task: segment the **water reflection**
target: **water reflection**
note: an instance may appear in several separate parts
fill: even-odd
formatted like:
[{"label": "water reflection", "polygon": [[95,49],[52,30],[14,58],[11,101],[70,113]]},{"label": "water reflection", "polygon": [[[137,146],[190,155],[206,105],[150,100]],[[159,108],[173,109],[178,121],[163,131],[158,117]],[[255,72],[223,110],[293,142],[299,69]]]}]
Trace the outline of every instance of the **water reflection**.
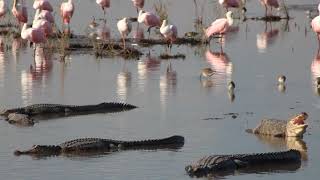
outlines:
[{"label": "water reflection", "polygon": [[311,64],[311,71],[313,87],[314,91],[316,95],[320,96],[320,88],[319,88],[317,83],[315,82],[317,82],[317,78],[320,77],[320,56],[319,51],[318,49],[317,53],[314,58]]},{"label": "water reflection", "polygon": [[117,77],[117,91],[118,97],[122,102],[126,102],[128,91],[128,90],[131,86],[131,78],[132,80],[131,72],[128,71],[127,68],[124,67],[121,72],[120,71]]},{"label": "water reflection", "polygon": [[146,58],[141,60],[137,63],[138,73],[138,82],[139,90],[143,93],[147,82],[147,80],[152,73],[157,72],[160,70],[161,61],[156,57],[150,55],[150,54],[151,53],[147,54]]},{"label": "water reflection", "polygon": [[272,25],[270,25],[270,30],[268,30],[268,25],[269,24],[265,23],[265,28],[264,32],[257,34],[257,38],[256,45],[258,49],[258,51],[262,53],[266,52],[266,49],[274,43],[276,38],[278,37],[279,31],[279,30],[275,28],[274,30],[272,27]]},{"label": "water reflection", "polygon": [[160,85],[159,83],[160,91],[160,100],[162,105],[165,105],[166,103],[168,94],[173,93],[171,94],[175,94],[176,90],[177,80],[177,73],[172,67],[171,63],[169,63],[167,67],[165,75],[161,75],[160,78]]},{"label": "water reflection", "polygon": [[140,25],[138,23],[137,27],[132,33],[133,38],[137,40],[144,39],[144,29],[138,26]]},{"label": "water reflection", "polygon": [[213,52],[209,50],[207,50],[205,54],[207,61],[216,72],[217,73],[213,75],[215,83],[212,82],[212,80],[204,83],[203,85],[206,87],[210,87],[216,84],[227,84],[225,83],[231,81],[233,69],[233,67],[232,63],[229,58],[227,54],[223,52]]},{"label": "water reflection", "polygon": [[5,45],[4,40],[2,36],[0,36],[0,86],[2,87],[4,86],[5,72]]}]

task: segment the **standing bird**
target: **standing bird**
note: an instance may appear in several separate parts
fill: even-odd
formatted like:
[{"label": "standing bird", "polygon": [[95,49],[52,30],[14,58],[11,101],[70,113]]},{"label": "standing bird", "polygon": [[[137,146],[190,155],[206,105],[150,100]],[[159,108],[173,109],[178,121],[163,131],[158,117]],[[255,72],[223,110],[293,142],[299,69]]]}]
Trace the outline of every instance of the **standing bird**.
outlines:
[{"label": "standing bird", "polygon": [[6,12],[6,8],[5,1],[4,0],[0,0],[0,18],[4,16]]},{"label": "standing bird", "polygon": [[54,18],[51,12],[47,10],[41,10],[41,13],[39,9],[37,9],[36,12],[35,17],[34,19],[38,18],[45,19],[51,23],[54,23]]},{"label": "standing bird", "polygon": [[[313,31],[317,34],[318,42],[318,50],[320,47],[320,13],[319,15],[312,19],[311,24]],[[318,8],[319,14],[320,12],[320,4],[319,2]]]},{"label": "standing bird", "polygon": [[44,30],[41,28],[27,28],[27,23],[24,23],[21,32],[21,38],[29,41],[33,43],[35,43],[34,51],[34,55],[35,55],[36,45],[41,43],[45,43],[47,39],[46,39]]},{"label": "standing bird", "polygon": [[104,17],[106,14],[106,8],[109,8],[110,6],[110,0],[96,0],[96,3],[101,6],[101,7],[104,12]]},{"label": "standing bird", "polygon": [[144,6],[144,0],[132,0],[134,7],[136,7],[137,13],[139,13],[139,9],[142,9]]},{"label": "standing bird", "polygon": [[164,36],[168,43],[168,46],[171,52],[172,44],[172,43],[176,41],[178,33],[177,28],[175,25],[168,24],[167,20],[163,20],[162,24],[160,28],[160,33]]},{"label": "standing bird", "polygon": [[[20,6],[18,6],[17,1],[18,0],[14,0],[12,10],[12,12],[14,16],[18,21],[20,23],[27,23],[28,19],[27,6],[26,8],[25,4],[24,0],[21,0],[21,4],[18,5]],[[17,5],[18,7],[17,9]]]},{"label": "standing bird", "polygon": [[122,40],[123,40],[123,44],[125,50],[126,48],[125,43],[125,39],[129,34],[131,32],[132,28],[131,20],[127,18],[122,18],[124,19],[119,20],[117,24],[118,31],[120,32]]},{"label": "standing bird", "polygon": [[286,78],[287,77],[283,75],[279,75],[278,78],[278,84],[285,84]]},{"label": "standing bird", "polygon": [[48,0],[35,0],[33,4],[33,8],[35,9],[46,10],[52,12],[53,12],[53,10],[52,6]]},{"label": "standing bird", "polygon": [[60,7],[61,14],[62,20],[63,18],[63,23],[68,25],[68,32],[70,32],[70,27],[69,25],[74,12],[74,7],[73,0],[68,0],[67,2],[63,2]]},{"label": "standing bird", "polygon": [[214,73],[215,75],[215,71],[213,69],[209,68],[206,68],[202,69],[202,70],[200,74],[200,81],[202,77],[207,77],[205,78],[211,77]]},{"label": "standing bird", "polygon": [[271,12],[273,7],[275,8],[279,8],[279,5],[278,0],[260,0],[261,4],[265,6],[265,16],[266,18],[268,14],[267,11],[267,6],[270,6],[271,10]]},{"label": "standing bird", "polygon": [[[221,18],[216,20],[205,30],[205,34],[207,38],[209,38],[213,35],[220,34],[222,36],[227,32],[231,26],[232,26],[233,22],[232,12],[230,11],[229,10],[226,14],[226,18]],[[221,46],[221,53],[222,51],[222,44]],[[222,40],[222,37],[221,36],[220,41]],[[221,44],[223,42],[219,43]]]},{"label": "standing bird", "polygon": [[220,4],[224,7],[225,7],[228,12],[229,10],[227,9],[232,8],[242,8],[243,13],[245,13],[247,11],[245,7],[246,1],[247,0],[219,0],[219,4]]},{"label": "standing bird", "polygon": [[148,28],[149,38],[150,36],[150,31],[152,27],[160,27],[161,23],[160,22],[160,18],[154,14],[150,12],[146,12],[142,10],[140,10],[139,13],[138,20],[137,18],[138,23],[144,23]]}]

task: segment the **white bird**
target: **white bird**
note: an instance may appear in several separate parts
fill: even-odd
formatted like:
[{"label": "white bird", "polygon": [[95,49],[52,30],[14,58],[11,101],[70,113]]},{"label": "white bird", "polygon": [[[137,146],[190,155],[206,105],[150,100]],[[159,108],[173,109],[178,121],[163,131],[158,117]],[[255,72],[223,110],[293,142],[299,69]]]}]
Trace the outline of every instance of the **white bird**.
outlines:
[{"label": "white bird", "polygon": [[126,48],[125,43],[125,39],[129,34],[131,32],[132,28],[131,20],[127,18],[122,18],[124,19],[119,20],[117,24],[118,31],[120,32],[122,40],[123,40],[124,49]]},{"label": "white bird", "polygon": [[177,28],[175,25],[170,24],[169,25],[167,20],[163,20],[162,24],[160,28],[160,32],[165,38],[168,42],[168,46],[171,50],[172,44],[175,40],[176,41],[178,33]]}]

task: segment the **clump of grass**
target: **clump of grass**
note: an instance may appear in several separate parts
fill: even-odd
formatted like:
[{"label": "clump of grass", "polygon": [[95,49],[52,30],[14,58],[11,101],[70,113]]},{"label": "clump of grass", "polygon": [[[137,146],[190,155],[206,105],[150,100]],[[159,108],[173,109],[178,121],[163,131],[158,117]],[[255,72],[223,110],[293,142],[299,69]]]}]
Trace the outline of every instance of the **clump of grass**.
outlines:
[{"label": "clump of grass", "polygon": [[159,58],[162,59],[184,59],[187,57],[185,55],[180,53],[173,55],[165,53],[166,54],[160,54]]},{"label": "clump of grass", "polygon": [[166,4],[161,0],[157,0],[159,1],[153,5],[155,10],[157,14],[160,18],[160,22],[162,22],[164,20],[168,19],[168,15],[167,8]]}]

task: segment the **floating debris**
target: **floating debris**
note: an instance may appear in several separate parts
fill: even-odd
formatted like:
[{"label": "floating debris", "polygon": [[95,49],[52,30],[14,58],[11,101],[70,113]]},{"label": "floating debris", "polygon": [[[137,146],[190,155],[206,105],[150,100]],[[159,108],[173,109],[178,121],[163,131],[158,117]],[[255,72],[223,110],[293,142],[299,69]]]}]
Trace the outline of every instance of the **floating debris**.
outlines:
[{"label": "floating debris", "polygon": [[161,59],[184,59],[187,57],[183,54],[179,53],[174,55],[166,54],[162,54],[158,57]]}]

